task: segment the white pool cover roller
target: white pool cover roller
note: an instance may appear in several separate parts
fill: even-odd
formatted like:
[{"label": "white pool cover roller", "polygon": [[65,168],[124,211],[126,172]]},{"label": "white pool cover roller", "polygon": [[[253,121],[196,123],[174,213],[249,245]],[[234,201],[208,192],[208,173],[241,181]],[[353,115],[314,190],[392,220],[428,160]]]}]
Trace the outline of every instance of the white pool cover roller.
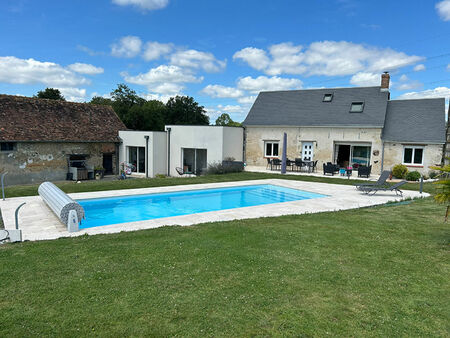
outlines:
[{"label": "white pool cover roller", "polygon": [[69,231],[77,231],[71,224],[70,226],[69,214],[72,209],[76,212],[78,222],[85,218],[84,210],[82,206],[71,198],[54,184],[50,182],[44,182],[38,187],[38,192],[41,197],[62,222],[68,227]]}]

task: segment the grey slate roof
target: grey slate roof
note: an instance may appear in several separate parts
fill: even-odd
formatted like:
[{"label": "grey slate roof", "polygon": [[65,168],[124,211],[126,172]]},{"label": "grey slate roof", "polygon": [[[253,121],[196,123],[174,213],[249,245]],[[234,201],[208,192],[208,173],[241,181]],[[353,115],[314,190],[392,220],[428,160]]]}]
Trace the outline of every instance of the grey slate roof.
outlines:
[{"label": "grey slate roof", "polygon": [[[347,126],[384,127],[388,98],[388,92],[380,91],[380,87],[357,87],[355,88],[343,88],[261,92],[243,123],[246,126],[269,126],[273,125],[284,126]],[[365,103],[363,113],[350,113],[351,102],[361,101]],[[333,100],[329,102],[322,102],[324,94],[333,93]]]},{"label": "grey slate roof", "polygon": [[445,123],[445,98],[438,98],[436,99],[393,100],[388,102],[385,125],[383,132],[382,139],[386,141],[428,143],[445,143],[446,136]]}]

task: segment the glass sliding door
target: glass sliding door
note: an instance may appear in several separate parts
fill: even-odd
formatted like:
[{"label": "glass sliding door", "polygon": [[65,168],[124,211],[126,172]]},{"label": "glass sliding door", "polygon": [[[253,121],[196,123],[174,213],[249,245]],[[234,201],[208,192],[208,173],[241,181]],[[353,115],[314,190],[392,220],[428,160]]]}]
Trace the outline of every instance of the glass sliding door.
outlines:
[{"label": "glass sliding door", "polygon": [[183,161],[183,173],[192,173],[198,175],[202,172],[201,171],[207,168],[207,149],[183,148],[182,154],[183,156],[182,163]]},{"label": "glass sliding door", "polygon": [[128,147],[129,151],[128,150],[129,157],[128,161],[132,166],[132,172],[136,172],[137,171],[138,159],[137,147]]},{"label": "glass sliding door", "polygon": [[145,158],[145,147],[138,147],[138,169],[137,169],[139,173],[144,173],[146,172],[145,163],[146,163]]},{"label": "glass sliding door", "polygon": [[145,147],[128,147],[128,161],[132,166],[132,171],[134,172],[145,173],[146,171],[146,162]]},{"label": "glass sliding door", "polygon": [[207,150],[205,149],[196,149],[196,161],[195,172],[197,176],[207,169]]},{"label": "glass sliding door", "polygon": [[370,162],[370,158],[371,148],[370,146],[353,146],[352,149],[352,158],[351,160],[352,164],[356,164],[361,165],[368,166]]},{"label": "glass sliding door", "polygon": [[335,144],[334,153],[334,157],[335,163],[341,167],[345,167],[352,166],[356,167],[360,165],[364,165],[366,166],[370,165],[371,145],[351,144],[339,144]]}]

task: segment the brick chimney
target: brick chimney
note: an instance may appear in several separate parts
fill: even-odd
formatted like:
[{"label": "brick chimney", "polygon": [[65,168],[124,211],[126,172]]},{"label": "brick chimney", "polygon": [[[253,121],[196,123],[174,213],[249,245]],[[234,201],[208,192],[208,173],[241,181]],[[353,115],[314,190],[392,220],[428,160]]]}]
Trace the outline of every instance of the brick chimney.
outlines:
[{"label": "brick chimney", "polygon": [[389,89],[390,81],[390,77],[389,72],[384,72],[381,77],[381,90],[384,91],[388,91]]}]

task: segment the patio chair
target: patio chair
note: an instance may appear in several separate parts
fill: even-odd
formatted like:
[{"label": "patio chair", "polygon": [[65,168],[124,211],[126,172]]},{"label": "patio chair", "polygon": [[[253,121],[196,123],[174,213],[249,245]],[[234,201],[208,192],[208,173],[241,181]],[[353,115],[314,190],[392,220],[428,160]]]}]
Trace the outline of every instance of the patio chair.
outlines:
[{"label": "patio chair", "polygon": [[278,166],[281,170],[281,167],[282,161],[279,159],[276,158],[272,160],[272,168],[275,168],[273,169],[278,170]]},{"label": "patio chair", "polygon": [[180,167],[176,167],[175,169],[180,176],[189,175],[189,177],[192,175],[194,175],[194,173],[186,171],[185,171]]},{"label": "patio chair", "polygon": [[339,172],[339,168],[335,165],[329,162],[326,165],[324,162],[323,167],[323,169],[324,175],[329,174],[331,174],[333,177],[335,173]]},{"label": "patio chair", "polygon": [[314,161],[311,168],[311,172],[317,172],[317,166],[318,160],[317,160],[315,161]]},{"label": "patio chair", "polygon": [[375,186],[369,187],[369,186],[362,189],[360,190],[364,193],[368,195],[373,195],[379,191],[393,191],[398,195],[402,196],[403,192],[398,188],[407,183],[407,181],[401,181],[391,186],[385,187],[387,186],[378,186],[380,187]]},{"label": "patio chair", "polygon": [[357,171],[358,169],[358,177],[360,177],[364,176],[368,178],[370,176],[371,172],[372,165],[368,166],[358,166]]},{"label": "patio chair", "polygon": [[366,187],[384,187],[388,186],[387,180],[390,176],[391,172],[387,170],[383,171],[377,181],[373,183],[368,183],[355,185],[358,190],[362,190]]},{"label": "patio chair", "polygon": [[304,165],[304,164],[301,158],[295,158],[294,162],[297,169],[297,171],[301,171],[301,170]]},{"label": "patio chair", "polygon": [[267,158],[267,161],[266,170],[270,168],[271,168],[272,163],[270,158]]}]

